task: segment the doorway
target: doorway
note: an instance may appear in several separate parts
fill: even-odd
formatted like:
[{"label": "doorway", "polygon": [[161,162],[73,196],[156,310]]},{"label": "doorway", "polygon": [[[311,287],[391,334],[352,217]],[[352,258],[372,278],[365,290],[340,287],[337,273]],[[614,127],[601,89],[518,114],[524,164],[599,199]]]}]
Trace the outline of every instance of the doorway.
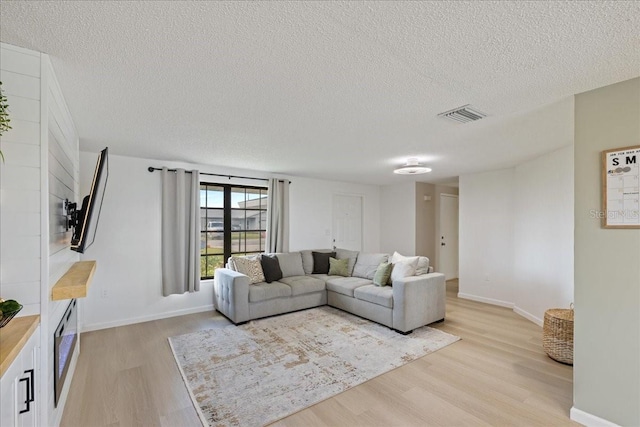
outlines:
[{"label": "doorway", "polygon": [[439,223],[440,235],[438,259],[439,263],[438,270],[445,275],[446,280],[455,279],[459,277],[459,245],[458,241],[459,207],[459,200],[457,195],[445,194],[440,194]]}]

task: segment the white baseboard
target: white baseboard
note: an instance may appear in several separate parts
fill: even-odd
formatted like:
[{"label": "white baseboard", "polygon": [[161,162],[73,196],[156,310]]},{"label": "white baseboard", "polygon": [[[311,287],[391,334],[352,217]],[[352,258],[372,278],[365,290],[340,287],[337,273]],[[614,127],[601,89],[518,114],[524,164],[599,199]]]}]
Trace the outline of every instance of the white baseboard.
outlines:
[{"label": "white baseboard", "polygon": [[542,328],[544,323],[543,319],[541,319],[527,312],[516,306],[514,306],[513,311],[517,314],[536,324]]},{"label": "white baseboard", "polygon": [[214,304],[208,304],[208,305],[185,309],[137,317],[108,322],[89,324],[82,325],[81,332],[86,332],[133,324],[155,320],[202,312],[214,310]]},{"label": "white baseboard", "polygon": [[578,409],[573,406],[570,410],[570,419],[586,426],[591,427],[619,427],[618,425],[609,421],[588,413]]},{"label": "white baseboard", "polygon": [[457,293],[459,298],[471,300],[475,301],[503,307],[512,308],[514,307],[514,304],[510,302],[489,298],[477,296],[469,294],[461,293]]}]

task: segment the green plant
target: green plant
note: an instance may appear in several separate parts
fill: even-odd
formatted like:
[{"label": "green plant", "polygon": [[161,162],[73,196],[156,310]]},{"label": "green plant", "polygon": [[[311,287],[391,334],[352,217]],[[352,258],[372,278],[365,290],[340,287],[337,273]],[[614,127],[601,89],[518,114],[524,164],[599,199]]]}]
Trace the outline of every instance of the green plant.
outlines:
[{"label": "green plant", "polygon": [[[4,95],[2,91],[2,82],[0,82],[0,137],[5,132],[11,128],[10,124],[10,119],[8,113],[8,106],[7,99]],[[4,157],[2,152],[0,149],[0,158],[4,163]]]}]

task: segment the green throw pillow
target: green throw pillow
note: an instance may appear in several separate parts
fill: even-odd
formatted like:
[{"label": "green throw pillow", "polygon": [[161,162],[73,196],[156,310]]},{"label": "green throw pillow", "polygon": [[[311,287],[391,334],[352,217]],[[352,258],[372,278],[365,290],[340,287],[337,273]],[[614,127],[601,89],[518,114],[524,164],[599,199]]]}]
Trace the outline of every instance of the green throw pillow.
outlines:
[{"label": "green throw pillow", "polygon": [[391,275],[393,264],[386,262],[382,262],[378,267],[375,273],[373,280],[374,285],[379,286],[386,286],[389,281]]},{"label": "green throw pillow", "polygon": [[350,276],[348,266],[349,259],[343,259],[339,260],[331,257],[329,259],[329,270],[328,275],[334,275],[348,277]]}]

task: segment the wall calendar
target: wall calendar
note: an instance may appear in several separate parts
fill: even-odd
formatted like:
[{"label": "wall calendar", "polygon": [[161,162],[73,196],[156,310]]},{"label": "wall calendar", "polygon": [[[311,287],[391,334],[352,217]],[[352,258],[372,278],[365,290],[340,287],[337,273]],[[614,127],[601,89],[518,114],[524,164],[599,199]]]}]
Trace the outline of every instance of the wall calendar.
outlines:
[{"label": "wall calendar", "polygon": [[640,228],[640,145],[603,151],[602,156],[603,171],[602,176],[603,193],[602,197],[603,207],[601,215],[603,228]]}]

